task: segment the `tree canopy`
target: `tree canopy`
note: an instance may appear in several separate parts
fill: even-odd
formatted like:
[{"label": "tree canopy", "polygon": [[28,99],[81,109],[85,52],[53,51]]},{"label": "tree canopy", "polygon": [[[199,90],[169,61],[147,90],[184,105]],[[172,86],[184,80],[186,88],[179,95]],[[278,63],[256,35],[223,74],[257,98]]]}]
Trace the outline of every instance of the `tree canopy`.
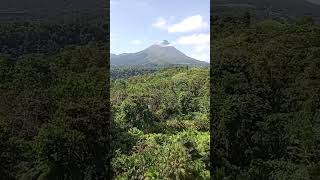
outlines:
[{"label": "tree canopy", "polygon": [[318,179],[320,175],[320,153],[319,149],[320,143],[319,133],[320,129],[319,123],[320,93],[320,50],[320,27],[312,23],[299,22],[290,24],[284,21],[266,20],[247,24],[236,18],[226,18],[213,21],[212,28],[217,31],[211,50],[212,54],[211,73],[211,102],[212,126],[211,137],[212,169],[216,179]]}]

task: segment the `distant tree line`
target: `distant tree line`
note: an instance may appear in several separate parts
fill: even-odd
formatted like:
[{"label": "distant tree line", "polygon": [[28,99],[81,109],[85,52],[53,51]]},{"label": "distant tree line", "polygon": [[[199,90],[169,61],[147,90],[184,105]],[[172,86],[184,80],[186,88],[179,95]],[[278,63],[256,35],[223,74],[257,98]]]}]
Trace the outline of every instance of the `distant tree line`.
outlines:
[{"label": "distant tree line", "polygon": [[110,73],[110,78],[113,79],[125,79],[134,76],[142,75],[155,72],[159,69],[156,68],[145,68],[137,66],[132,67],[128,66],[125,67],[121,66],[119,67],[111,66]]},{"label": "distant tree line", "polygon": [[60,23],[54,22],[41,22],[33,21],[27,22],[21,21],[5,23],[0,23],[0,54],[8,54],[15,57],[26,54],[38,53],[45,54],[53,54],[58,53],[60,49],[70,45],[84,45],[91,41],[98,41],[102,42],[107,43],[109,34],[108,31],[108,25],[97,22],[92,23],[83,22],[79,20],[74,22],[64,22]]}]

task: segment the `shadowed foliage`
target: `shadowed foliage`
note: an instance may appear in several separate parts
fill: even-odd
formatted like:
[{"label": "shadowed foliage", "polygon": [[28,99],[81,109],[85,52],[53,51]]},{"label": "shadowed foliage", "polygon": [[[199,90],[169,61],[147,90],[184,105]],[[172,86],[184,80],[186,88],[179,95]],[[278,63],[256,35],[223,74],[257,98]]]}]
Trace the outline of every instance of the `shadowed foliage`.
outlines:
[{"label": "shadowed foliage", "polygon": [[304,19],[294,24],[281,21],[267,20],[257,22],[245,23],[242,18],[216,18],[211,24],[216,33],[212,47],[213,60],[211,65],[212,89],[212,104],[211,108],[212,120],[211,147],[213,170],[216,179],[316,179],[320,177],[319,151],[320,139],[319,113],[320,105],[319,97],[320,89],[320,60],[319,47],[320,27]]}]

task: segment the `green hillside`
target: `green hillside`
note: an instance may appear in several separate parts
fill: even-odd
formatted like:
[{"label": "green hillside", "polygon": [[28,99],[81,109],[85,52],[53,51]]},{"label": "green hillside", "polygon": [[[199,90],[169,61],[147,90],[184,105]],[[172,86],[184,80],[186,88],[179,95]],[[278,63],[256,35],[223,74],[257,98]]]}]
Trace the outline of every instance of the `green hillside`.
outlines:
[{"label": "green hillside", "polygon": [[153,179],[210,179],[209,164],[209,121],[208,117],[209,107],[209,72],[208,68],[195,68],[189,69],[180,67],[163,69],[158,72],[130,78],[123,80],[115,80],[111,82],[111,93],[112,115],[114,122],[112,147],[114,152],[114,157],[112,164],[116,179]]}]

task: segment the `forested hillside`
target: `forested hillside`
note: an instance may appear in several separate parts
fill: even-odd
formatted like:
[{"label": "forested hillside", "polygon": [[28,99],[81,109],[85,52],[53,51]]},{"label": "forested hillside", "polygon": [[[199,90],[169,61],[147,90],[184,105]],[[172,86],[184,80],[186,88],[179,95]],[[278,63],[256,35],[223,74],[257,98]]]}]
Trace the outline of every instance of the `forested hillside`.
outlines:
[{"label": "forested hillside", "polygon": [[285,19],[294,22],[298,18],[305,16],[309,16],[314,18],[318,23],[320,19],[320,8],[318,0],[258,0],[215,0],[213,8],[212,15],[221,15],[242,16],[240,15],[249,10],[257,19],[262,20],[269,18],[281,19]]},{"label": "forested hillside", "polygon": [[211,150],[213,166],[212,170],[216,179],[275,179],[279,180],[290,179],[320,179],[320,68],[320,27],[314,24],[310,17],[290,24],[284,21],[265,20],[261,22],[252,22],[248,14],[242,18],[222,17],[214,17],[212,22],[213,34],[211,73],[212,80],[211,87],[211,111],[212,117]]},{"label": "forested hillside", "polygon": [[0,53],[9,55],[13,57],[16,57],[27,54],[40,54],[53,55],[59,52],[63,48],[67,46],[74,45],[85,45],[92,41],[97,41],[104,42],[106,45],[108,40],[106,37],[110,34],[108,34],[108,24],[93,20],[89,21],[85,21],[79,17],[74,18],[72,22],[62,21],[64,22],[43,22],[21,21],[7,23],[7,22],[0,24]]},{"label": "forested hillside", "polygon": [[11,24],[1,24],[0,29],[1,38],[0,63],[0,179],[101,179],[108,178],[110,155],[109,122],[109,89],[108,84],[109,64],[109,50],[106,41],[98,41],[98,39],[107,39],[108,35],[101,25],[89,24],[59,24],[28,22],[16,22]]},{"label": "forested hillside", "polygon": [[112,165],[115,179],[210,179],[209,162],[209,142],[210,138],[209,131],[209,68],[197,68],[175,67],[163,69],[155,73],[142,75],[125,79],[111,80],[111,99],[113,124],[112,131],[112,139],[113,156]]}]

